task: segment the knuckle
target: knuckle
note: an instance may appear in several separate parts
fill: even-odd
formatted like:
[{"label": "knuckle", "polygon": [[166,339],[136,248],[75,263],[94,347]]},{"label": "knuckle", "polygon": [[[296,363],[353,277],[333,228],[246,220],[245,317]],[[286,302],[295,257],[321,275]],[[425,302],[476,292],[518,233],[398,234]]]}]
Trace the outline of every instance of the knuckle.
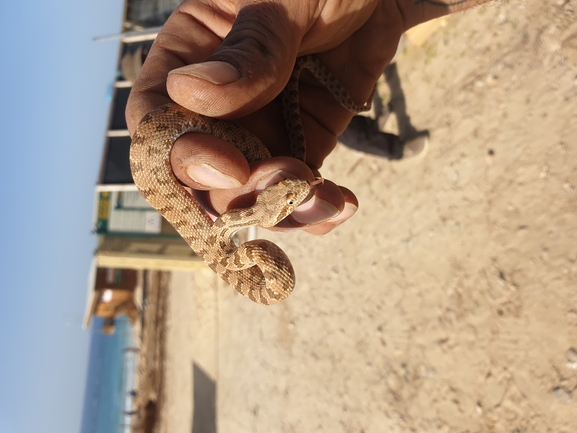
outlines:
[{"label": "knuckle", "polygon": [[273,5],[268,5],[263,4],[256,6],[246,7],[240,11],[231,31],[224,41],[221,47],[224,48],[237,47],[267,58],[276,58],[282,52],[281,48],[286,45],[286,41],[284,37],[286,26],[282,26],[286,21],[281,15],[278,8]]}]

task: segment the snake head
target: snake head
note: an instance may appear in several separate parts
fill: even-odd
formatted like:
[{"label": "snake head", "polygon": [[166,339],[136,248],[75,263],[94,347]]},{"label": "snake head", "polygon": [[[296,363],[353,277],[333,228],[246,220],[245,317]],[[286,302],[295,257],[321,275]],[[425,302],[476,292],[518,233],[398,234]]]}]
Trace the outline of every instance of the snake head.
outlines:
[{"label": "snake head", "polygon": [[254,207],[259,207],[262,212],[262,218],[259,224],[262,227],[273,227],[293,212],[296,208],[313,196],[315,185],[307,180],[297,179],[286,179],[278,183],[270,186],[259,194]]}]

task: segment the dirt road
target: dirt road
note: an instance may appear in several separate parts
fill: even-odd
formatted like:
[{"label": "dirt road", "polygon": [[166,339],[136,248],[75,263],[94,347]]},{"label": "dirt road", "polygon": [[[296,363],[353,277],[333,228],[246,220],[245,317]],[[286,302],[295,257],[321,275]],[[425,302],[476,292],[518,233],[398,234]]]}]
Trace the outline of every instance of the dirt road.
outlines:
[{"label": "dirt road", "polygon": [[[401,133],[411,126],[431,133],[431,147],[424,159],[390,162],[338,147],[323,167],[324,176],[349,187],[358,195],[361,206],[355,218],[325,237],[258,233],[276,241],[287,252],[297,270],[298,286],[289,299],[269,309],[249,302],[218,282],[211,273],[174,274],[170,300],[171,315],[167,345],[166,403],[161,431],[200,432],[200,424],[193,425],[193,413],[210,413],[219,432],[471,432],[577,432],[577,25],[576,0],[544,1],[509,0],[452,17],[421,48],[409,44],[400,55],[396,66],[408,118],[399,118]],[[203,409],[203,391],[193,389],[196,368],[203,371],[216,398],[215,410]]]}]

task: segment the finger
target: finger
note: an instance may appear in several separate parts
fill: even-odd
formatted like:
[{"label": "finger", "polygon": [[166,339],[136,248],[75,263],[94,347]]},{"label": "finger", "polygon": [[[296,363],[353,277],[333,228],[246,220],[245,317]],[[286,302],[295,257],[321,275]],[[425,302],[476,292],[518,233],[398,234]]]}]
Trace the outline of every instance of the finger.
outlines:
[{"label": "finger", "polygon": [[[132,88],[127,105],[126,116],[128,129],[132,135],[140,121],[148,112],[157,107],[171,101],[166,88],[166,80],[170,71],[192,63],[200,62],[208,58],[223,40],[219,32],[225,33],[232,25],[232,20],[228,21],[221,15],[213,14],[219,18],[213,25],[218,31],[211,30],[201,23],[210,21],[206,15],[210,12],[199,7],[197,2],[186,2],[169,17],[155,41]],[[190,3],[199,10],[191,10]],[[194,14],[198,14],[198,19],[194,19]],[[188,10],[182,10],[188,4]]]},{"label": "finger", "polygon": [[[284,179],[289,178],[307,179],[311,182],[316,178],[309,167],[300,161],[293,158],[283,157],[277,157],[251,164],[252,173],[246,184],[238,188],[195,192],[195,196],[211,214],[219,215],[231,209],[247,208],[253,205],[258,194],[267,187]],[[343,213],[347,205],[347,200],[357,205],[356,199],[352,193],[343,194],[343,189],[331,182],[326,180],[316,187],[315,195],[306,203],[302,205],[288,218],[283,221],[272,230],[281,231],[293,230],[297,228],[309,228],[321,222],[331,221]]]},{"label": "finger", "polygon": [[300,206],[290,215],[288,219],[290,223],[301,227],[312,226],[333,218],[340,214],[344,207],[344,197],[339,187],[334,183],[328,180],[323,180],[323,182],[317,186],[314,196],[306,203]]},{"label": "finger", "polygon": [[172,71],[168,77],[167,88],[170,97],[182,106],[212,117],[238,118],[253,112],[267,104],[279,94],[288,80],[297,55],[299,42],[303,32],[294,17],[289,17],[286,9],[276,3],[260,2],[241,8],[230,31],[212,55],[202,63],[192,62],[181,68]]},{"label": "finger", "polygon": [[316,235],[323,235],[331,231],[352,217],[358,209],[358,201],[355,195],[347,188],[340,186],[340,190],[343,197],[344,203],[342,210],[338,215],[310,226],[303,229],[308,233]]},{"label": "finger", "polygon": [[242,186],[238,188],[225,190],[212,190],[206,192],[207,199],[216,213],[221,214],[232,209],[251,207],[254,203],[257,195],[268,186],[287,178],[305,179],[313,181],[315,177],[309,167],[302,162],[293,158],[285,157],[276,157],[250,164],[251,170],[251,174],[247,182]]},{"label": "finger", "polygon": [[170,161],[175,176],[184,184],[194,189],[200,190],[219,189],[236,189],[247,183],[250,176],[250,166],[238,148],[227,142],[213,136],[199,133],[191,133],[180,137],[174,144],[170,154]]}]

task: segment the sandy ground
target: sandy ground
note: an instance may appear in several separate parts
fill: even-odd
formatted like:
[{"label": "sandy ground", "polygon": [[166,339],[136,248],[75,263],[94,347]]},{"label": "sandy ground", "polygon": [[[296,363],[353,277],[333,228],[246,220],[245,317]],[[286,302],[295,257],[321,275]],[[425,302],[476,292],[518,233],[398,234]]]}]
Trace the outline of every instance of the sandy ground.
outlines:
[{"label": "sandy ground", "polygon": [[[297,273],[298,285],[289,299],[274,307],[257,306],[234,292],[208,271],[172,274],[168,300],[168,315],[160,423],[157,432],[364,432],[577,432],[577,47],[577,1],[509,1],[492,5],[452,17],[421,47],[408,44],[398,59],[397,69],[411,127],[431,132],[431,148],[423,159],[391,162],[358,153],[339,146],[327,161],[322,174],[356,191],[361,205],[356,217],[326,236],[259,234],[275,241],[289,254]],[[400,115],[398,125],[403,135],[410,129]]]}]

